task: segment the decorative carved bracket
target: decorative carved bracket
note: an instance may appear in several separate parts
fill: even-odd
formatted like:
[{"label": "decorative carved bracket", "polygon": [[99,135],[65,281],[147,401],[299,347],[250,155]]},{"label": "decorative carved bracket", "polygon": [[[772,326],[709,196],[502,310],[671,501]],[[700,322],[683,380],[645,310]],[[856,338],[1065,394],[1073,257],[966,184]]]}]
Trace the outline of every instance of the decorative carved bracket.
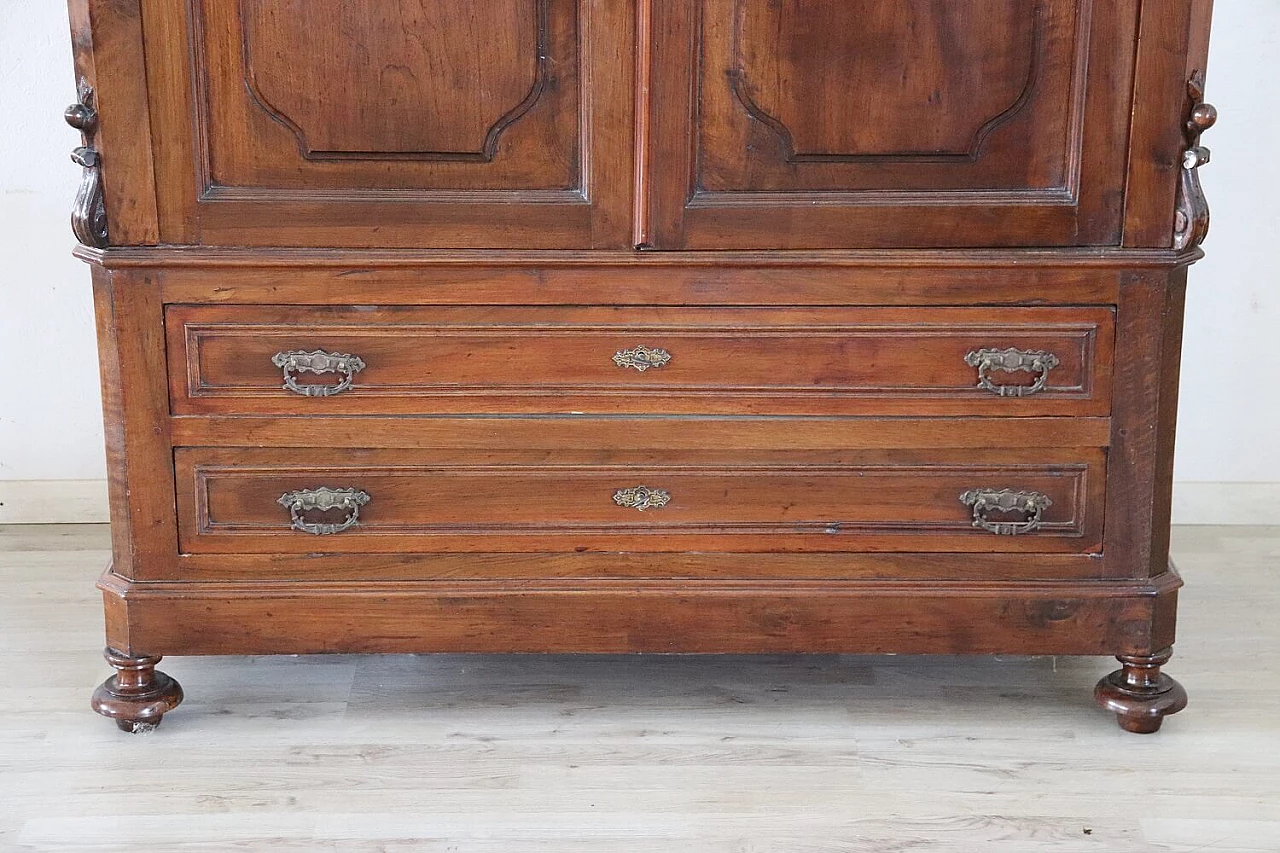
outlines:
[{"label": "decorative carved bracket", "polygon": [[1201,135],[1216,124],[1218,116],[1216,108],[1204,102],[1204,72],[1195,71],[1189,81],[1187,88],[1192,107],[1184,128],[1184,135],[1187,146],[1183,158],[1177,201],[1174,241],[1174,248],[1181,251],[1193,248],[1201,244],[1207,235],[1210,227],[1210,211],[1199,179],[1198,168],[1210,162],[1210,150],[1200,145]]},{"label": "decorative carved bracket", "polygon": [[83,168],[83,176],[75,201],[72,214],[72,231],[82,244],[103,249],[109,245],[108,229],[101,173],[101,157],[94,146],[98,123],[94,90],[83,77],[78,84],[78,102],[65,109],[65,119],[70,126],[81,131],[83,144],[72,152],[72,160]]}]

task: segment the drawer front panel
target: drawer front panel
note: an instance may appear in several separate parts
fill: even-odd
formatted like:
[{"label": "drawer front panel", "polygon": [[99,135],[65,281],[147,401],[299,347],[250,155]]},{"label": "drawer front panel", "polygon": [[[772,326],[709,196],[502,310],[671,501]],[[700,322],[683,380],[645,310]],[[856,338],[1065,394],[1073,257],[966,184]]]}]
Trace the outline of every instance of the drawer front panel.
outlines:
[{"label": "drawer front panel", "polygon": [[986,415],[993,416],[1106,415],[1109,411],[1114,316],[1110,308],[869,308],[857,309],[489,308],[409,307],[353,308],[178,305],[167,309],[172,404],[175,414],[380,414],[545,413]]},{"label": "drawer front panel", "polygon": [[1100,549],[1105,458],[1102,450],[870,452],[771,458],[729,453],[677,455],[666,460],[615,453],[470,455],[444,451],[270,451],[188,448],[176,451],[181,544],[183,552],[256,554],[651,551],[1090,553]]}]

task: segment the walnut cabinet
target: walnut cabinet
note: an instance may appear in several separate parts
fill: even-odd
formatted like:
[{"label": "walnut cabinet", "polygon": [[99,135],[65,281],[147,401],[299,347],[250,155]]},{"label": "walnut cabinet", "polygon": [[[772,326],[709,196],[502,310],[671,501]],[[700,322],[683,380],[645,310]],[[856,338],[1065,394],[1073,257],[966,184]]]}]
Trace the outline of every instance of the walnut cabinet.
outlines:
[{"label": "walnut cabinet", "polygon": [[102,579],[112,677],[94,694],[93,707],[130,731],[152,727],[183,698],[177,683],[154,668],[161,655],[354,652],[694,652],[1033,653],[1119,656],[1123,667],[1098,685],[1097,697],[1130,731],[1153,732],[1187,697],[1162,670],[1173,641],[1179,579],[1168,563],[1170,483],[1184,286],[1209,224],[1197,170],[1209,160],[1199,138],[1217,116],[1203,100],[1210,0],[403,0],[70,0],[78,95],[66,118],[82,135],[72,228],[93,271],[110,467],[114,560]]}]

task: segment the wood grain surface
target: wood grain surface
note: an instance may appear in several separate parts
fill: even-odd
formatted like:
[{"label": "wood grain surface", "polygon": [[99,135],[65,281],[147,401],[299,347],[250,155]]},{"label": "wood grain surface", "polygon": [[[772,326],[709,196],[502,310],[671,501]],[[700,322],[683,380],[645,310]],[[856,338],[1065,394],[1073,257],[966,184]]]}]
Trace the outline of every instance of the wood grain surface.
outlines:
[{"label": "wood grain surface", "polygon": [[633,16],[625,0],[578,4],[569,0],[487,0],[484,7],[409,0],[386,7],[335,2],[251,2],[134,0],[116,5],[140,5],[148,68],[150,113],[158,137],[166,140],[155,166],[163,242],[249,245],[621,248],[630,244],[633,107]]},{"label": "wood grain surface", "polygon": [[[181,551],[185,553],[279,554],[503,551],[720,552],[843,551],[1085,553],[1099,549],[1106,463],[1099,449],[916,451],[810,454],[789,463],[779,454],[723,453],[636,455],[621,450],[491,455],[411,450],[180,448],[175,452]],[[290,511],[278,503],[284,492],[322,488],[360,490],[372,498],[352,529],[323,537],[292,531]],[[975,528],[972,511],[959,497],[971,489],[1030,491],[1050,498],[1040,527],[1022,536],[997,535]],[[617,492],[641,487],[663,491],[666,504],[642,510],[617,503]],[[339,522],[346,512],[314,513],[316,521]],[[654,577],[662,577],[661,558],[655,558]],[[1022,521],[1023,513],[995,514]]]},{"label": "wood grain surface", "polygon": [[[1110,307],[1040,308],[787,309],[463,308],[244,306],[176,305],[166,311],[172,404],[175,414],[435,414],[477,412],[521,413],[820,414],[1029,416],[1108,414],[1114,325]],[[316,351],[359,356],[364,365],[350,390],[317,401],[286,390],[273,359],[279,352]],[[978,386],[979,371],[965,360],[970,353],[1011,348],[1054,356],[1042,390],[1025,396],[1002,396]],[[1031,386],[1040,371],[983,371],[995,386]],[[664,362],[638,370],[614,359],[640,347],[663,352]],[[335,385],[339,374],[296,376],[306,384]]]},{"label": "wood grain surface", "polygon": [[1122,184],[1138,4],[1136,0],[934,3],[761,5],[732,0],[683,3],[652,2],[647,145],[640,157],[651,166],[643,232],[651,246],[670,249],[831,248],[849,246],[1107,245],[1118,241],[1122,198],[1107,189]]}]

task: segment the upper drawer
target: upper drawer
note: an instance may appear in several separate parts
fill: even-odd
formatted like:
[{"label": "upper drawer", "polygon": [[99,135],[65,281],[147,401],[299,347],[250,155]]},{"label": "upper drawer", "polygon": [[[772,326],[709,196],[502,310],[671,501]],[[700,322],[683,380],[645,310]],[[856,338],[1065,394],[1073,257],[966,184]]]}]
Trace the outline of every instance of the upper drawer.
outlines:
[{"label": "upper drawer", "polygon": [[1108,308],[827,308],[807,309],[682,308],[198,306],[172,305],[166,314],[174,414],[377,414],[546,413],[982,415],[986,416],[1105,415],[1109,412],[1114,313]]}]

